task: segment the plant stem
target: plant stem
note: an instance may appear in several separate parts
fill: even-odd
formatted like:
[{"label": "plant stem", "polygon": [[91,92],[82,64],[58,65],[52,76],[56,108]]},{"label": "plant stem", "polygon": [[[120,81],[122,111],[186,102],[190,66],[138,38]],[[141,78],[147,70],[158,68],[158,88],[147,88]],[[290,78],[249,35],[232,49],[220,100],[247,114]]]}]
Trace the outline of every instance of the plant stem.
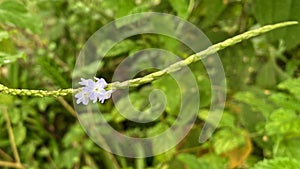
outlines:
[{"label": "plant stem", "polygon": [[15,141],[15,140],[11,124],[8,113],[6,107],[3,107],[2,109],[4,117],[6,121],[8,132],[10,142],[13,153],[15,159],[17,164],[21,166],[22,166],[20,162],[20,160],[17,148]]},{"label": "plant stem", "polygon": [[70,111],[70,113],[73,117],[77,117],[77,114],[73,107],[62,97],[61,96],[57,98],[58,100],[69,113]]},{"label": "plant stem", "polygon": [[[136,167],[134,168],[138,169],[142,169],[146,168],[145,165],[146,161],[145,163],[145,158],[136,158],[135,161],[135,165]],[[144,148],[139,144],[137,149],[136,149],[138,156],[144,156]]]},{"label": "plant stem", "polygon": [[22,164],[10,162],[4,161],[0,161],[0,166],[5,167],[17,168],[21,169],[25,168],[21,165]]},{"label": "plant stem", "polygon": [[129,86],[132,87],[136,87],[143,84],[148,83],[156,79],[169,73],[171,73],[177,71],[186,66],[201,59],[203,59],[210,55],[211,55],[227,47],[232,46],[244,40],[246,40],[256,36],[267,32],[281,27],[298,24],[298,22],[296,21],[288,21],[290,22],[285,22],[279,23],[272,25],[267,25],[257,29],[249,31],[231,38],[224,41],[211,46],[204,50],[198,53],[194,54],[190,56],[184,60],[179,61],[162,70],[152,73],[143,77],[129,80],[122,82],[114,82],[108,85],[108,88],[115,89],[120,89],[125,88]]},{"label": "plant stem", "polygon": [[120,169],[120,167],[115,158],[111,153],[101,149],[100,152],[103,157],[103,161],[105,165],[108,169]]},{"label": "plant stem", "polygon": [[0,148],[0,155],[2,158],[3,160],[3,158],[7,160],[8,161],[13,161],[13,159],[6,153],[2,150]]},{"label": "plant stem", "polygon": [[0,93],[2,93],[11,95],[26,96],[31,96],[46,97],[50,96],[53,97],[66,96],[66,95],[74,93],[78,91],[80,89],[71,89],[73,88],[68,89],[50,90],[38,90],[20,89],[15,89],[9,88],[1,84],[0,85]]},{"label": "plant stem", "polygon": [[[296,21],[287,21],[289,22],[284,22],[271,25],[267,25],[257,29],[249,31],[211,46],[204,50],[198,53],[194,54],[183,60],[177,62],[164,69],[147,75],[143,77],[133,79],[121,82],[115,82],[108,84],[107,89],[114,89],[112,90],[120,89],[128,87],[136,87],[143,84],[151,82],[156,79],[169,73],[175,72],[188,65],[192,63],[200,60],[221,50],[227,47],[232,46],[240,42],[251,38],[278,28],[284,27],[297,24],[299,23]],[[46,97],[48,96],[57,97],[75,93],[81,89],[62,89],[49,91],[47,90],[39,90],[17,89],[12,89],[0,84],[0,93],[3,93],[13,95],[33,96]]]}]

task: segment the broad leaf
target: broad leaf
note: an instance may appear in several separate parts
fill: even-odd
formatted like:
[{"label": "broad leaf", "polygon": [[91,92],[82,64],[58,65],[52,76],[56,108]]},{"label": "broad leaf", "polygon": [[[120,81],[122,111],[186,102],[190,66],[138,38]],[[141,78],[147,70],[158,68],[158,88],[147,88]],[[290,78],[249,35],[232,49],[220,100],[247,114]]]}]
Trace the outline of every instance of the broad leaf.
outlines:
[{"label": "broad leaf", "polygon": [[275,87],[276,83],[276,73],[274,65],[272,60],[270,60],[265,64],[264,64],[260,70],[258,72],[256,79],[257,85],[262,87],[265,88],[270,88]]},{"label": "broad leaf", "polygon": [[81,141],[82,139],[85,135],[85,134],[81,126],[77,123],[71,127],[68,133],[67,132],[62,140],[63,144],[67,147],[71,147],[72,145],[72,143]]},{"label": "broad leaf", "polygon": [[259,162],[253,167],[250,169],[300,169],[300,162],[295,159],[283,157],[279,157],[274,159],[261,161]]},{"label": "broad leaf", "polygon": [[177,159],[181,161],[186,167],[188,169],[216,169],[227,168],[227,162],[226,158],[223,158],[217,155],[213,154],[208,154],[204,155],[199,158],[198,158],[195,156],[190,154],[186,154],[182,153],[177,156]]},{"label": "broad leaf", "polygon": [[178,113],[178,109],[180,105],[180,102],[181,92],[175,80],[170,76],[165,76],[153,82],[152,81],[153,86],[160,89],[165,94],[167,101],[166,107],[166,111],[170,114],[174,114],[173,115]]},{"label": "broad leaf", "polygon": [[283,93],[275,92],[277,93],[274,93],[269,96],[269,100],[270,100],[276,104],[277,106],[282,108],[289,109],[296,111],[300,111],[300,106],[299,101],[298,101],[293,97],[290,95]]},{"label": "broad leaf", "polygon": [[298,148],[300,139],[299,137],[295,138],[288,139],[281,141],[281,142],[276,153],[276,156],[288,157],[298,159],[300,159],[300,149]]},{"label": "broad leaf", "polygon": [[175,10],[178,16],[184,18],[182,19],[187,19],[189,16],[189,12],[188,10],[189,6],[187,2],[189,1],[186,0],[169,0],[169,2],[174,10]]},{"label": "broad leaf", "polygon": [[[299,14],[300,6],[300,1],[298,0],[275,0],[277,1],[271,0],[254,0],[254,15],[260,24],[263,25],[275,23],[285,21],[300,21],[300,12]],[[292,48],[296,46],[300,43],[300,39],[297,37],[300,37],[300,25],[295,25],[297,26],[292,26],[287,28],[283,28],[278,30],[273,31],[267,34],[267,39],[271,42],[277,41],[281,39],[283,39],[285,43],[285,45],[288,49]]]},{"label": "broad leaf", "polygon": [[226,78],[227,84],[231,90],[239,90],[244,89],[247,84],[249,81],[251,74],[250,70],[248,69],[252,68],[256,69],[256,65],[254,61],[253,57],[255,54],[254,48],[253,48],[251,43],[249,42],[244,42],[231,47],[230,47],[219,52],[220,58],[221,59],[226,73]]},{"label": "broad leaf", "polygon": [[[153,88],[149,86],[145,86],[138,92],[131,92],[127,95],[122,96],[118,101],[115,106],[115,108],[112,113],[112,120],[115,122],[120,122],[125,120],[124,116],[129,119],[131,120],[144,121],[152,121],[156,119],[157,119],[164,110],[164,104],[165,104],[162,97],[157,93],[153,89]],[[121,111],[122,115],[120,113]]]},{"label": "broad leaf", "polygon": [[136,48],[136,44],[131,40],[124,40],[114,46],[111,50],[109,50],[107,54],[105,55],[109,57],[114,57],[124,53],[129,53],[132,49]]},{"label": "broad leaf", "polygon": [[21,123],[20,122],[17,126],[13,127],[13,131],[15,139],[15,142],[17,146],[21,145],[24,141],[26,137],[26,132],[27,130],[25,126]]},{"label": "broad leaf", "polygon": [[[234,128],[235,126],[235,116],[232,114],[226,111],[224,111],[222,115],[222,118],[217,127],[219,128],[222,127],[230,127]],[[207,121],[208,120],[213,120],[219,118],[216,116],[220,115],[217,113],[213,113],[215,112],[211,111],[204,109],[206,110],[200,110],[198,114],[198,118],[204,121],[205,121],[209,122],[207,123],[215,124],[215,122],[211,121]],[[209,112],[210,113],[212,113],[212,115],[215,115],[215,118],[212,118],[208,119]]]},{"label": "broad leaf", "polygon": [[77,163],[80,161],[80,149],[78,148],[74,148],[66,150],[59,155],[59,158],[55,159],[55,161],[57,165],[58,168],[71,168]]},{"label": "broad leaf", "polygon": [[279,89],[283,89],[287,90],[291,93],[296,97],[299,99],[300,99],[300,78],[295,78],[297,79],[289,79],[279,84],[278,87]]},{"label": "broad leaf", "polygon": [[223,158],[215,154],[210,153],[208,154],[207,154],[198,158],[198,160],[200,164],[198,168],[199,169],[216,169],[227,168],[228,164],[228,160],[225,158]]},{"label": "broad leaf", "polygon": [[185,167],[186,165],[188,169],[199,169],[200,164],[201,165],[198,160],[196,156],[189,154],[182,154],[184,153],[180,154],[177,156],[177,160],[178,159],[185,164]]},{"label": "broad leaf", "polygon": [[224,10],[226,6],[223,0],[202,0],[199,7],[200,9],[202,14],[205,16],[204,19],[202,19],[200,23],[204,26],[202,27],[208,27],[215,23],[215,22],[220,16]]},{"label": "broad leaf", "polygon": [[213,140],[213,145],[215,150],[217,154],[221,154],[227,152],[244,144],[245,142],[245,138],[242,130],[240,129],[228,129],[226,128],[219,131],[214,135]]},{"label": "broad leaf", "polygon": [[252,111],[259,111],[263,114],[266,119],[273,110],[274,109],[273,106],[268,103],[265,97],[265,96],[262,95],[262,91],[256,92],[258,91],[248,91],[246,92],[240,92],[238,93],[234,96],[237,100],[247,104],[254,110]]},{"label": "broad leaf", "polygon": [[272,112],[266,124],[265,129],[268,135],[285,134],[299,135],[300,133],[300,119],[297,115],[296,112],[288,109],[285,109],[281,108]]}]

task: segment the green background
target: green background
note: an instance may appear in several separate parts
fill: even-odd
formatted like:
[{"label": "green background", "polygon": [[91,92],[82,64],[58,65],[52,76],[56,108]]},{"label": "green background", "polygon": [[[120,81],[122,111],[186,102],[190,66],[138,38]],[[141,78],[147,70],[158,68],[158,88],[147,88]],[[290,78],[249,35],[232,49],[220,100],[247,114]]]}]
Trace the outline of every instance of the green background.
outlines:
[{"label": "green background", "polygon": [[[4,162],[15,163],[18,168],[67,169],[88,169],[107,168],[138,169],[153,168],[171,169],[175,168],[196,169],[218,169],[222,168],[261,169],[277,168],[286,169],[300,168],[300,117],[300,77],[300,25],[279,29],[225,49],[218,53],[223,63],[227,81],[227,96],[226,107],[221,121],[212,137],[203,144],[198,144],[198,137],[207,116],[210,104],[210,82],[205,71],[193,64],[189,66],[196,77],[201,97],[201,107],[196,122],[188,136],[174,148],[163,154],[143,159],[131,159],[113,155],[104,151],[91,141],[79,124],[72,106],[72,96],[53,98],[22,97],[0,94],[0,168],[6,168]],[[0,0],[0,83],[12,88],[43,89],[51,90],[71,87],[72,73],[77,56],[87,39],[102,26],[118,18],[134,13],[153,11],[176,15],[196,25],[208,36],[212,43],[216,43],[249,30],[268,24],[294,20],[300,21],[300,0],[294,0],[146,0],[80,0],[53,1]],[[154,82],[131,90],[130,97],[133,104],[139,111],[149,108],[148,93],[154,88],[161,88],[166,95],[168,102],[163,116],[149,124],[139,125],[124,119],[115,108],[111,100],[99,106],[105,117],[114,128],[130,136],[147,137],[159,134],[168,128],[176,118],[180,104],[180,93],[174,81],[168,75]],[[101,76],[109,81],[116,67],[124,58],[129,57],[136,51],[147,48],[158,48],[165,49],[184,58],[193,53],[173,38],[145,34],[126,39],[115,46],[104,59],[101,69]],[[137,76],[143,76],[155,70],[145,70]],[[10,128],[14,136],[14,142],[9,137]],[[17,156],[13,150],[14,144],[17,148]],[[116,103],[122,105],[122,97]],[[156,144],[169,144],[165,142]],[[87,66],[86,71],[90,71]]]}]

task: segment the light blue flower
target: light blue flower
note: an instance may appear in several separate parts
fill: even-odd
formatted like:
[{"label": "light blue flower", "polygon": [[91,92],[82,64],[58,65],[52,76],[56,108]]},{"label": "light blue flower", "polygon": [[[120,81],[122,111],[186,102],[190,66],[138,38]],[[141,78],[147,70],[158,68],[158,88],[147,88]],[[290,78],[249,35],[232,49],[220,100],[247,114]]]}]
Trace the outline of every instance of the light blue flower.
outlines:
[{"label": "light blue flower", "polygon": [[95,77],[93,78],[98,81],[96,81],[97,85],[98,85],[103,88],[105,88],[107,85],[106,81],[102,78],[98,79],[100,78]]},{"label": "light blue flower", "polygon": [[101,103],[105,103],[104,102],[105,99],[109,99],[110,98],[113,91],[111,90],[109,90],[105,92],[105,94],[100,97],[99,100]]},{"label": "light blue flower", "polygon": [[85,86],[89,86],[93,84],[95,82],[93,80],[89,79],[85,80],[87,79],[81,78],[81,82],[79,82],[79,84]]},{"label": "light blue flower", "polygon": [[87,79],[81,78],[81,82],[78,83],[82,85],[83,85],[81,92],[80,92],[74,96],[77,98],[77,102],[75,103],[80,104],[81,102],[85,105],[87,105],[90,99],[94,103],[96,103],[98,101],[102,103],[104,103],[105,100],[110,98],[113,91],[111,90],[106,91],[104,88],[108,86],[107,85],[106,81],[102,78],[100,78],[100,79],[96,77],[93,78],[97,81],[96,82],[90,79]]},{"label": "light blue flower", "polygon": [[104,85],[101,83],[96,83],[98,82],[94,83],[92,86],[91,85],[89,90],[91,90],[90,94],[90,98],[93,102],[94,103],[98,100],[102,99],[103,98],[104,98],[106,92],[104,88],[102,86]]},{"label": "light blue flower", "polygon": [[76,104],[77,102],[77,104],[84,103],[82,104],[87,105],[89,101],[89,92],[85,91],[82,90],[82,91],[76,94],[75,97],[76,98],[77,98]]}]

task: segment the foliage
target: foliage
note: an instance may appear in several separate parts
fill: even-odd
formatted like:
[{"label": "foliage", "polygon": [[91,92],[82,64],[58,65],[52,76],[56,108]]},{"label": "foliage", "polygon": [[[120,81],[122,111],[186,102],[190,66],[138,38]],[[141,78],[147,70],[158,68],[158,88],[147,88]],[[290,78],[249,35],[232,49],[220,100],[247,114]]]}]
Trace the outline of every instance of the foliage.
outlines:
[{"label": "foliage", "polygon": [[[108,168],[165,168],[186,168],[190,169],[199,168],[217,169],[222,168],[248,168],[252,169],[273,168],[299,168],[300,151],[299,147],[300,137],[300,77],[300,47],[300,25],[277,30],[225,49],[219,52],[227,78],[227,96],[226,107],[221,121],[211,139],[202,144],[198,143],[199,134],[208,115],[211,97],[210,81],[204,68],[190,65],[199,86],[201,105],[196,122],[189,134],[180,144],[163,154],[143,159],[131,159],[110,154],[98,147],[87,135],[80,125],[72,105],[72,97],[47,98],[23,97],[0,94],[0,169],[3,161],[11,163],[20,168],[83,168],[87,169]],[[300,0],[292,0],[172,0],[166,1],[148,0],[108,1],[96,0],[38,1],[16,0],[2,0],[0,6],[0,83],[13,88],[44,89],[71,88],[72,74],[77,55],[87,39],[102,26],[116,19],[129,14],[151,11],[170,13],[185,19],[202,29],[212,42],[216,43],[256,27],[281,21],[295,20],[300,21]],[[163,115],[149,124],[137,125],[124,118],[110,101],[100,107],[106,120],[117,129],[129,135],[143,137],[156,135],[166,130],[175,121],[180,105],[180,93],[175,81],[167,75],[158,80],[130,91],[131,103],[139,110],[143,111],[151,107],[148,98],[152,89],[160,89],[164,92],[167,102]],[[101,65],[101,76],[109,81],[116,67],[124,58],[131,57],[135,51],[147,48],[159,48],[168,50],[184,58],[192,53],[179,42],[167,37],[146,34],[129,38],[117,44],[107,55]],[[120,107],[127,108],[124,98],[120,98],[116,103]],[[154,70],[146,70],[137,75],[143,76]],[[10,139],[12,129],[14,140]],[[118,23],[118,27],[127,23]],[[167,141],[158,145],[169,144]],[[5,118],[6,111],[9,118]],[[14,148],[14,144],[18,152]]]},{"label": "foliage", "polygon": [[289,169],[293,169],[300,168],[300,164],[299,163],[296,159],[282,158],[276,158],[272,160],[265,160],[258,163],[252,168],[250,169],[269,169],[276,168]]}]

